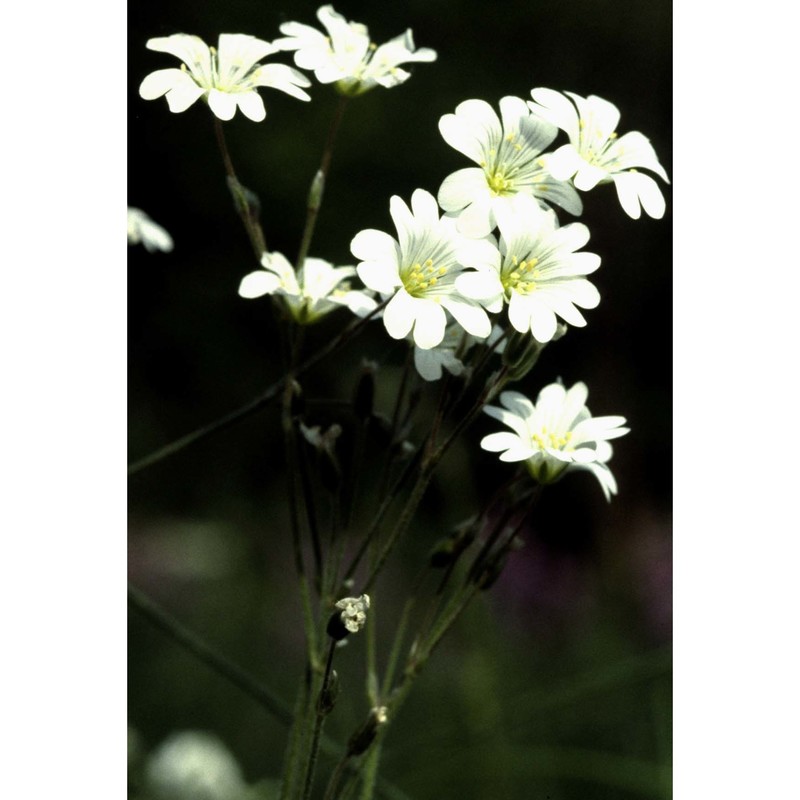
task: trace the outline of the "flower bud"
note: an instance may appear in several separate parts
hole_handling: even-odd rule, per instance
[[[430,565],[434,568],[444,568],[455,562],[475,539],[475,525],[477,518],[473,517],[455,528],[448,537],[441,540],[436,546],[430,556]]]
[[[331,670],[327,683],[322,688],[319,695],[317,703],[317,709],[319,714],[324,716],[330,713],[334,707],[339,694],[340,686],[337,670]]]
[[[540,343],[529,333],[522,333],[515,331],[509,338],[502,354],[502,361],[509,369],[508,375],[510,380],[519,380],[527,374],[534,366],[544,346]]]
[[[307,202],[307,209],[314,211],[318,211],[321,205],[325,186],[325,175],[322,170],[318,170],[312,182],[309,192]]]
[[[387,708],[383,706],[372,708],[367,719],[361,727],[353,734],[348,742],[348,756],[356,756],[360,755],[366,751],[375,739],[380,729],[387,721]]]

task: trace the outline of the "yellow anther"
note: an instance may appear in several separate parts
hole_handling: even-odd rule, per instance
[[[514,133],[510,133],[505,137],[508,142],[513,142],[515,137],[515,135]]]
[[[541,167],[544,167],[546,162],[545,161],[543,158],[539,158],[536,163]]]
[[[612,132],[609,136],[609,140],[611,140],[616,139],[618,135],[616,132]]]
[[[439,276],[443,276],[446,274],[447,270],[448,269],[444,267],[440,267],[438,271]]]
[[[436,277],[431,277],[428,282],[430,286],[435,286],[438,280]]]
[[[513,264],[516,266],[519,264],[518,259],[516,255],[512,255],[511,259]]]
[[[493,149],[490,149],[489,154],[492,156],[496,155],[496,151],[497,152],[495,148],[491,148]]]
[[[515,144],[514,147],[517,151],[521,151],[522,149],[522,145],[518,144]]]
[[[428,258],[425,263],[425,266],[429,268],[433,267],[433,263],[432,259]]]
[[[370,50],[374,50],[373,51],[377,49],[377,45],[375,43],[371,42],[370,41],[369,48]]]
[[[482,159],[479,163],[479,164],[482,168],[486,168],[487,166],[487,162],[483,160]]]

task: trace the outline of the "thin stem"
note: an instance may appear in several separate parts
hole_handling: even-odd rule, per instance
[[[153,601],[130,583],[128,589],[128,604],[200,661],[241,690],[257,702],[278,720],[287,724],[291,723],[293,716],[291,707],[258,682],[255,678],[212,648],[201,639],[162,609]]]
[[[345,110],[348,98],[343,95],[339,101],[330,126],[324,147],[320,167],[313,181],[310,192],[305,225],[296,264],[296,270],[300,270],[303,266],[309,251],[324,191],[325,184],[331,161],[335,139]]]
[[[324,673],[321,688],[317,699],[315,720],[304,785],[303,800],[310,798],[318,754],[323,722],[331,708],[325,708],[322,699],[324,694],[328,689],[334,655],[336,648],[336,641],[331,639]]]
[[[236,175],[225,138],[222,124],[217,116],[213,115],[216,137],[223,161],[228,180],[229,187],[234,197],[236,209],[244,225],[254,251],[256,259],[260,261],[262,254],[267,250],[264,235],[251,201],[247,196],[247,191],[239,181]]]
[[[358,551],[351,561],[342,580],[351,579],[366,553],[373,538],[376,534],[383,519],[396,498],[398,493],[417,466],[421,457],[422,451],[421,446],[409,461],[401,474],[397,479],[389,492],[385,495],[382,503]]]
[[[335,800],[342,777],[350,764],[352,756],[347,751],[337,764],[332,774],[325,792],[323,800]]]
[[[181,451],[190,445],[207,437],[212,434],[225,429],[257,412],[274,401],[285,387],[288,376],[284,376],[259,395],[241,407],[210,423],[162,447],[150,454],[136,461],[128,467],[128,476],[133,475]],[[343,345],[363,330],[367,323],[385,306],[384,302],[368,315],[358,320],[308,358],[293,371],[296,378]]]

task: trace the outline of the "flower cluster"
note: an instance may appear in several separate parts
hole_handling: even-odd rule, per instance
[[[415,368],[425,381],[439,380],[443,374],[470,375],[465,355],[480,342],[489,353],[502,351],[508,378],[518,378],[531,368],[543,346],[587,322],[582,312],[598,307],[601,294],[589,278],[600,266],[600,256],[584,250],[590,240],[589,227],[579,222],[559,223],[558,210],[578,217],[584,210],[580,193],[613,182],[623,210],[631,217],[663,217],[666,202],[655,180],[644,169],[669,182],[649,140],[637,131],[618,136],[619,109],[602,98],[534,87],[530,100],[507,95],[499,100],[499,113],[484,99],[468,99],[440,118],[438,128],[445,142],[473,162],[444,178],[436,196],[419,187],[407,202],[393,195],[388,206],[396,235],[373,229],[359,231],[349,245],[358,265],[337,267],[319,258],[303,258],[294,268],[280,252],[263,253],[260,269],[242,278],[238,293],[246,299],[275,294],[297,324],[311,324],[342,305],[357,315],[381,317],[389,337],[413,343]],[[281,24],[282,37],[270,42],[242,34],[220,34],[217,49],[186,33],[148,40],[147,48],[179,57],[182,67],[158,70],[145,77],[138,91],[145,100],[165,96],[171,112],[181,112],[202,97],[218,119],[230,120],[238,109],[251,120],[262,121],[267,113],[257,89],[270,86],[305,101],[310,80],[300,71],[285,64],[262,64],[264,57],[292,52],[295,65],[352,97],[378,86],[393,88],[411,77],[401,63],[434,61],[438,54],[430,48],[415,49],[411,29],[380,46],[372,43],[365,25],[347,20],[327,4],[316,12],[325,33],[298,21]],[[579,383],[567,392],[557,383],[542,390],[536,405],[514,391],[500,395],[505,409],[489,406],[485,411],[511,426],[515,434],[495,434],[483,440],[484,448],[503,452],[502,461],[526,461],[534,478],[548,484],[573,465],[594,471],[609,498],[617,489],[605,463],[611,452],[606,440],[625,433],[619,417],[590,418],[584,404],[587,387]],[[136,209],[129,211],[129,241],[143,241],[148,249],[172,247],[170,237]],[[570,141],[551,150],[561,131]],[[367,289],[350,286],[356,274]]]
[[[370,597],[366,594],[362,594],[359,598],[347,597],[340,600],[335,603],[335,607],[341,610],[339,617],[345,628],[351,633],[355,633],[362,629],[366,622],[366,612],[370,606]]]

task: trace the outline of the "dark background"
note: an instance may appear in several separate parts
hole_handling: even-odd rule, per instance
[[[661,183],[668,202],[664,220],[626,217],[609,185],[583,195],[591,250],[604,262],[593,278],[603,297],[598,309],[585,312],[589,324],[547,348],[537,367],[517,388],[531,395],[560,375],[567,385],[586,380],[593,414],[625,414],[633,432],[617,442],[611,466],[621,491],[608,505],[592,476],[579,473],[548,489],[525,534],[526,542],[491,593],[473,608],[433,662],[386,738],[384,773],[415,798],[619,798],[668,795],[670,754],[671,528],[671,189]],[[163,99],[143,102],[136,91],[143,77],[178,60],[144,49],[147,38],[192,32],[213,44],[221,31],[277,39],[280,22],[294,20],[317,26],[315,3],[171,2],[129,5],[129,204],[143,209],[174,236],[175,248],[169,255],[129,249],[129,384],[131,461],[245,403],[281,374],[277,327],[268,301],[244,301],[235,294],[241,277],[256,266],[227,190],[209,111],[200,103],[174,116]],[[337,264],[353,263],[348,244],[356,232],[371,226],[392,232],[387,203],[394,193],[407,200],[417,186],[435,193],[446,175],[470,163],[438,136],[437,120],[467,98],[528,97],[536,86],[602,96],[621,109],[620,134],[636,129],[647,135],[671,176],[671,5],[666,2],[555,2],[497,4],[428,1],[390,4],[335,3],[337,12],[367,25],[379,45],[411,26],[417,46],[438,50],[436,63],[411,65],[412,79],[393,90],[376,89],[351,103],[342,123],[312,252]],[[272,408],[130,479],[130,578],[176,615],[290,701],[302,666],[300,611],[291,574],[278,411]],[[149,749],[177,728],[216,730],[236,754],[249,781],[279,774],[285,734],[283,727],[137,617],[130,616],[129,719]],[[268,120],[257,125],[239,114],[224,127],[239,178],[260,195],[268,246],[294,259],[304,219],[304,204],[337,99],[332,87],[312,84],[309,104],[263,88]],[[379,585],[386,638],[420,556],[449,525],[474,512],[508,473],[477,442],[497,426],[478,420],[444,464],[398,561]],[[308,380],[311,395],[349,398],[364,354],[381,361],[379,401],[388,411],[403,355],[378,324]],[[343,739],[357,720],[358,681],[351,681],[351,701],[330,718],[326,731]],[[347,318],[342,311],[309,332],[310,348],[334,335]]]

